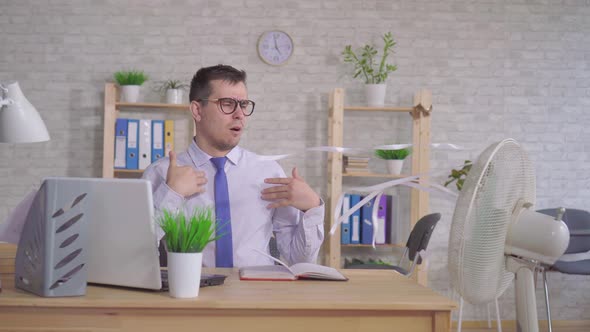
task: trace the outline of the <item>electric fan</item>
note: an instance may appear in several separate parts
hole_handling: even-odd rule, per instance
[[[535,197],[535,173],[526,153],[515,140],[507,139],[490,146],[480,155],[470,171],[458,198],[452,221],[449,242],[448,261],[452,285],[464,299],[473,304],[489,303],[501,295],[515,276],[517,331],[538,332],[537,310],[534,286],[534,271],[540,265],[552,265],[565,251],[569,242],[569,230],[563,221],[534,211]]]

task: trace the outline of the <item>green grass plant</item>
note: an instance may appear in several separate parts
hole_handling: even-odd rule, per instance
[[[187,216],[183,211],[173,212],[163,208],[161,217],[158,218],[158,222],[165,234],[166,245],[169,252],[190,253],[197,253],[202,252],[207,244],[218,239],[221,236],[215,236],[215,224],[211,207],[195,208],[193,215]]]

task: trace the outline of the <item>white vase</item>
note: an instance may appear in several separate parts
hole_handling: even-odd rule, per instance
[[[167,89],[166,94],[166,103],[169,104],[181,104],[183,103],[182,98],[183,100],[183,90],[179,89]]]
[[[120,97],[121,102],[135,103],[139,101],[139,96],[140,86],[138,85],[125,85],[121,86],[121,99]]]
[[[365,84],[365,93],[366,99],[368,106],[377,107],[384,106],[386,89],[386,84]]]
[[[387,160],[387,168],[390,174],[395,175],[400,175],[403,165],[403,161],[405,160],[401,159],[403,160]]]
[[[202,253],[182,253],[168,252],[167,255],[169,292],[172,297],[177,298],[191,298],[198,297],[200,284],[202,261]]]

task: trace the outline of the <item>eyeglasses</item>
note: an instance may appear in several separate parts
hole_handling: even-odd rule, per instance
[[[238,104],[245,116],[249,116],[253,113],[255,106],[255,102],[250,100],[239,100],[232,98],[219,98],[215,99],[199,99],[196,101],[207,101],[214,102],[218,103],[222,112],[226,114],[231,114],[235,112],[237,108]]]

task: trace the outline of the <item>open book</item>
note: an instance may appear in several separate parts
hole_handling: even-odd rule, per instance
[[[349,280],[337,270],[333,268],[311,263],[298,263],[289,267],[283,262],[261,251],[254,249],[257,251],[267,256],[281,265],[250,266],[248,267],[243,267],[239,269],[240,280],[286,280],[309,279],[344,281]]]

